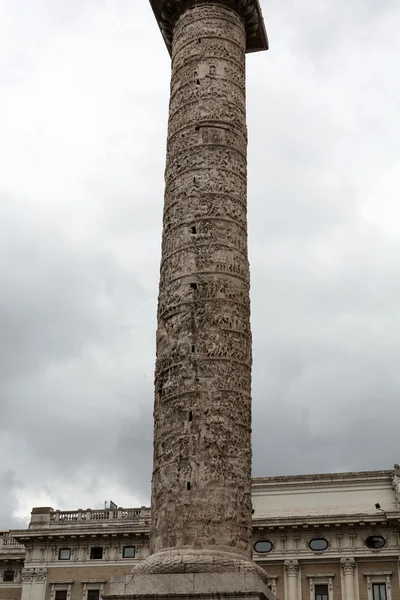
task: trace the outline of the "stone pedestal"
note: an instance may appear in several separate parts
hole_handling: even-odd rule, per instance
[[[103,600],[123,600],[127,599],[148,600],[160,600],[176,598],[202,598],[211,600],[215,598],[230,600],[238,598],[246,600],[276,600],[268,585],[268,577],[266,572],[260,567],[250,560],[238,555],[222,552],[198,551],[191,549],[159,552],[136,566],[129,577],[115,577],[111,580],[109,593]]]
[[[138,600],[164,600],[198,598],[200,600],[212,600],[216,599],[233,600],[276,600],[276,598],[264,581],[255,573],[228,573],[202,573],[148,574],[137,575],[132,578],[128,577],[123,581],[112,581],[110,585],[110,593],[105,598],[109,600],[133,599]]]

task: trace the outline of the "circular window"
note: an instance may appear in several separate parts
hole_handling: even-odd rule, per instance
[[[371,549],[379,549],[383,548],[386,544],[386,543],[385,539],[381,536],[377,535],[378,536],[370,536],[366,538],[365,543],[366,546]]]
[[[329,545],[327,540],[324,538],[314,538],[309,542],[309,546],[311,550],[316,551],[323,551],[327,549]]]
[[[261,541],[257,541],[254,545],[254,548],[255,552],[260,553],[264,553],[271,552],[273,548],[273,543],[268,540],[259,540]]]

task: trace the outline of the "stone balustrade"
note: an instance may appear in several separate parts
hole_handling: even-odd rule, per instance
[[[142,521],[146,524],[148,524],[150,519],[150,509],[142,508],[124,509],[120,508],[115,510],[106,509],[100,510],[91,510],[91,509],[72,511],[52,511],[50,515],[50,523],[70,523],[78,521],[104,521],[117,520]]]
[[[16,547],[24,549],[24,546],[17,542],[8,532],[3,532],[5,533],[0,533],[0,547]]]
[[[150,522],[150,509],[146,507],[136,508],[98,509],[81,509],[74,511],[66,511],[54,510],[49,507],[44,508],[34,508],[31,517],[30,529],[46,528],[51,527],[73,526],[75,524],[85,524],[100,522],[126,522],[140,526],[149,526]]]

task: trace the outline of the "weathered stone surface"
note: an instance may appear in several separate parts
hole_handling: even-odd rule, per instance
[[[225,598],[229,600],[234,598],[244,600],[257,597],[261,600],[276,600],[266,583],[254,573],[250,572],[221,573],[215,572],[213,573],[151,574],[153,575],[138,574],[132,579],[128,579],[125,585],[111,582],[110,592],[107,596],[107,600],[118,598],[120,594],[125,598],[139,598],[143,600],[147,597],[161,600],[165,597],[171,600],[175,597],[180,598],[200,597],[209,598]]]
[[[195,6],[182,14],[176,22],[173,39],[170,113],[165,178],[166,183],[158,313],[157,354],[155,375],[154,444],[154,462],[152,500],[151,552],[157,554],[143,564],[143,568],[155,572],[186,572],[191,559],[163,554],[163,550],[188,548],[250,556],[251,514],[251,344],[246,202],[247,165],[246,161],[247,141],[245,102],[245,66],[246,32],[243,20],[238,13],[217,2]],[[192,555],[191,567],[195,572],[204,568],[213,571],[212,561]],[[229,565],[219,564],[218,569],[234,570],[232,559]],[[250,570],[256,567],[249,561],[244,561]],[[238,571],[245,568],[236,563]]]
[[[266,571],[251,560],[240,555],[229,552],[222,552],[213,550],[178,549],[158,552],[136,566],[133,575],[156,574],[193,573],[243,573],[252,574],[257,578],[267,584],[268,580],[268,576]]]
[[[259,0],[213,0],[214,4],[219,4],[237,12],[243,21],[246,32],[246,51],[251,52],[268,49],[268,41],[261,10]],[[205,4],[204,0],[150,0],[151,4],[165,42],[169,52],[171,52],[173,42],[175,43],[176,24],[180,16],[188,9],[197,6]]]

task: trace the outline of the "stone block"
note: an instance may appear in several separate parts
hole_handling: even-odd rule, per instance
[[[104,600],[157,600],[170,600],[194,597],[206,600],[220,599],[229,600],[277,600],[266,584],[256,573],[226,572],[222,573],[188,573],[166,574],[138,574],[131,578],[124,587],[123,593],[121,593],[121,583],[111,581],[109,594],[103,596]]]

